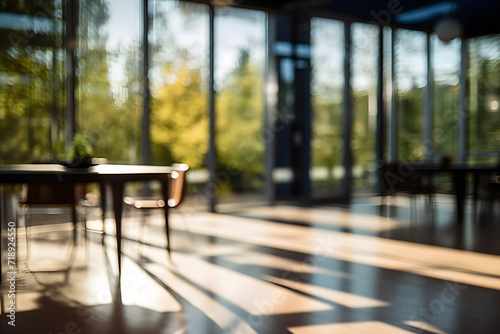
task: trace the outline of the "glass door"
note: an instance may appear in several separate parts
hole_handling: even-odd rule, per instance
[[[311,18],[311,64],[312,68],[311,83],[311,98],[312,110],[311,133],[311,154],[310,177],[312,197],[323,197],[340,195],[342,182],[345,174],[345,169],[342,163],[342,133],[344,78],[344,23],[340,21],[320,18]]]

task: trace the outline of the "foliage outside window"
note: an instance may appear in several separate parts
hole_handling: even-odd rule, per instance
[[[427,55],[426,38],[426,34],[422,32],[398,29],[396,33],[396,38],[394,46],[394,58],[395,84],[397,123],[397,158],[401,161],[410,161],[423,159],[425,150],[423,138],[423,120],[425,88],[427,84],[427,70],[426,59]]]
[[[63,2],[59,0],[53,0],[44,2],[12,1],[0,3],[0,13],[2,17],[2,28],[0,32],[3,36],[0,49],[0,163],[15,163],[39,161],[62,160],[65,154],[65,88],[64,84],[65,72],[63,29]]]
[[[77,131],[85,132],[94,148],[95,155],[116,163],[141,163],[141,124],[142,116],[141,71],[142,61],[140,51],[142,42],[140,8],[140,2],[133,0],[88,0],[79,2],[79,15],[77,60],[76,119]]]
[[[500,35],[473,38],[469,41],[468,50],[468,60],[469,58],[467,77],[467,106],[469,113],[468,123],[469,137],[469,152],[471,161],[493,162],[498,163],[500,146]]]
[[[375,136],[376,130],[377,102],[378,60],[378,54],[379,50],[378,39],[379,30],[376,26],[368,24],[356,23],[352,25],[352,58],[351,73],[352,79],[351,88],[353,104],[353,117],[351,145],[353,158],[352,174],[354,178],[354,185],[361,190],[365,191],[371,190],[376,180],[375,145],[376,140]]]
[[[313,18],[311,22],[312,72],[311,88],[312,114],[311,163],[310,172],[313,196],[331,195],[339,185],[344,174],[342,163],[342,138],[341,140],[344,79],[343,67],[344,55],[344,27],[343,22],[329,19]]]
[[[436,35],[431,35],[431,45],[433,84],[433,108],[432,112],[433,116],[433,150],[435,155],[440,158],[447,156],[456,156],[458,149],[459,88],[460,60],[460,41],[457,39],[447,43],[440,41]]]
[[[265,138],[264,133],[264,75],[266,48],[265,43],[265,30],[266,16],[263,12],[242,9],[220,8],[215,11],[215,62],[216,116],[216,143],[219,173],[218,184],[221,194],[250,193],[263,193],[264,153]]]

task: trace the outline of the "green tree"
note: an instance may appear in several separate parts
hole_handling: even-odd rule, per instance
[[[44,23],[45,28],[38,31],[5,27],[0,30],[0,99],[0,163],[9,163],[30,162],[34,160],[46,160],[59,158],[64,155],[64,114],[63,110],[64,84],[64,73],[62,33],[62,2],[57,0],[40,3],[10,0],[0,2],[0,11],[7,15],[11,14],[32,17],[36,14],[39,20]],[[44,16],[39,15],[44,12]]]
[[[88,0],[80,2],[80,16],[79,57],[77,61],[78,70],[77,85],[77,131],[86,133],[93,146],[95,155],[107,158],[110,162],[129,163],[138,163],[140,159],[140,126],[141,122],[140,67],[141,62],[138,58],[140,47],[140,42],[133,39],[125,45],[121,45],[115,48],[108,46],[109,35],[107,31],[107,25],[111,14],[108,1],[104,0]],[[120,75],[124,76],[124,82],[116,83],[113,87],[110,81],[111,76],[119,74],[111,72],[110,63],[123,62]]]
[[[469,148],[470,152],[488,152],[493,154],[489,160],[492,162],[497,162],[500,149],[500,112],[496,103],[500,102],[500,59],[499,55],[500,47],[500,35],[479,37],[471,40],[469,47],[468,80],[467,84],[468,92],[468,106],[469,115],[468,122],[470,134],[469,139]]]
[[[422,132],[423,126],[423,104],[424,88],[419,88],[414,85],[410,90],[398,90],[397,93],[398,127],[398,158],[404,161],[421,159],[422,157],[417,157],[414,153],[420,150],[423,150],[423,136]]]
[[[167,83],[158,89],[158,92],[152,102],[151,123],[151,132],[154,163],[159,164],[170,164],[174,162],[180,162],[187,163],[192,168],[201,168],[204,164],[204,160],[208,147],[208,114],[206,93],[202,88],[202,77],[199,69],[190,69],[186,60],[178,69],[170,64],[165,64],[164,75],[175,79],[171,83]]]
[[[216,108],[217,114],[216,120],[218,161],[220,169],[231,171],[235,177],[233,177],[233,190],[245,189],[252,190],[260,189],[262,184],[264,144],[263,135],[263,112],[264,108],[262,76],[257,65],[251,62],[249,50],[242,49],[240,53],[238,66],[234,69],[226,79],[224,87],[218,92]]]
[[[341,158],[342,146],[341,136],[342,132],[341,126],[342,102],[340,99],[335,100],[331,95],[313,95],[312,101],[313,111],[312,125],[314,133],[311,142],[311,148],[312,160],[315,166],[326,167],[327,171],[327,178],[321,183],[317,183],[316,186],[330,186],[337,181],[333,174],[333,168],[342,164]],[[329,87],[328,91],[336,91],[336,87]],[[334,154],[331,152],[337,152]]]

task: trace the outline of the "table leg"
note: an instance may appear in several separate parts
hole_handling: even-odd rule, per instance
[[[474,206],[476,209],[478,197],[478,191],[480,180],[480,172],[474,172],[473,175],[473,179],[474,185],[473,183],[474,189],[473,188],[474,201]]]
[[[2,282],[2,277],[3,273],[2,268],[3,256],[2,252],[3,246],[3,237],[2,232],[3,226],[2,221],[3,223],[3,212],[2,208],[4,207],[4,197],[3,188],[1,184],[0,186],[0,282]]]
[[[170,238],[169,217],[169,209],[168,200],[170,196],[169,193],[170,193],[169,188],[169,182],[164,180],[165,181],[161,181],[162,197],[163,197],[165,201],[164,212],[166,234],[167,248],[168,255],[170,256],[171,247]]]
[[[106,216],[107,198],[106,187],[106,183],[102,182],[99,184],[100,188],[100,198],[102,213],[103,233],[105,233],[105,220]]]
[[[121,280],[122,258],[122,218],[123,200],[124,186],[123,182],[113,182],[112,185],[113,211],[114,210],[116,229],[117,252],[118,264],[118,275],[119,281]]]
[[[458,225],[462,225],[464,221],[465,212],[466,182],[466,172],[460,171],[456,171],[454,174],[454,180],[456,200],[457,220]]]

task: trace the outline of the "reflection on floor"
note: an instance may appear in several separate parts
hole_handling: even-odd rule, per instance
[[[404,212],[404,205],[399,206],[399,213],[390,217],[379,216],[377,205],[364,202],[349,209],[326,207],[309,208],[293,206],[254,207],[223,214],[213,214],[186,209],[172,215],[172,255],[170,260],[164,250],[165,242],[161,216],[151,216],[143,232],[139,227],[137,216],[124,221],[124,258],[121,288],[118,284],[113,222],[106,221],[106,235],[81,231],[76,246],[71,240],[71,224],[36,225],[30,232],[27,245],[23,227],[19,228],[16,288],[16,327],[8,325],[9,286],[5,266],[2,278],[2,333],[300,333],[498,333],[500,328],[500,252],[498,248],[499,225],[482,226],[471,224],[456,229],[444,203],[436,217],[411,220]],[[95,220],[88,225],[99,228],[101,221]]]

